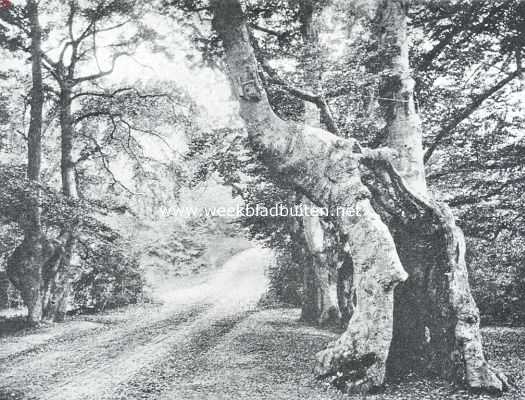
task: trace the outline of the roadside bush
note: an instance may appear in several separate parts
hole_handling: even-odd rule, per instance
[[[298,263],[288,254],[282,252],[277,253],[268,267],[269,287],[268,291],[265,297],[261,300],[260,304],[267,307],[278,306],[300,307],[302,303],[303,289],[302,280],[303,282],[303,266]]]
[[[124,254],[123,250],[103,245],[96,249],[84,249],[84,255],[88,253],[89,257],[84,258],[81,263],[79,272],[73,284],[74,300],[75,307],[81,310],[101,311],[107,309],[138,303],[146,300],[144,296],[144,289],[145,281],[136,256]]]

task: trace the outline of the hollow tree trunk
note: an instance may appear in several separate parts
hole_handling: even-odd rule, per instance
[[[413,100],[412,86],[408,66],[408,49],[406,41],[406,5],[403,1],[386,0],[379,3],[365,2],[368,15],[377,14],[373,19],[379,43],[386,43],[391,50],[384,62],[389,64],[384,86],[394,100],[385,108],[389,148],[373,150],[362,148],[354,140],[338,138],[321,129],[285,122],[276,117],[269,105],[261,84],[240,5],[237,0],[217,0],[211,3],[214,9],[213,25],[223,41],[229,75],[252,145],[263,161],[284,184],[293,186],[316,204],[332,209],[341,207],[354,209],[352,214],[337,214],[333,219],[339,232],[347,241],[347,246],[353,262],[355,309],[346,331],[339,339],[317,355],[317,375],[331,376],[346,389],[366,390],[384,383],[387,356],[390,350],[393,332],[394,288],[407,278],[394,243],[395,237],[402,258],[413,276],[412,284],[417,285],[422,278],[426,283],[425,298],[413,305],[411,298],[404,298],[403,304],[398,301],[396,310],[407,315],[402,306],[412,307],[417,313],[416,322],[422,317],[417,304],[431,312],[424,322],[430,334],[427,353],[441,372],[453,364],[452,374],[459,376],[463,370],[466,382],[472,388],[501,391],[505,378],[494,373],[484,359],[480,339],[477,310],[469,290],[461,231],[456,227],[449,209],[433,201],[427,193],[421,159],[421,133]],[[413,333],[399,328],[396,320],[396,342]],[[368,165],[369,173],[362,177],[359,164]],[[414,334],[421,344],[423,335],[417,328]],[[415,328],[422,327],[423,323],[415,322]],[[367,187],[361,181],[366,177]]]
[[[506,387],[506,379],[492,370],[484,358],[479,329],[479,313],[471,294],[465,260],[464,237],[447,205],[434,202],[426,187],[423,153],[421,123],[414,104],[414,84],[409,66],[409,45],[407,35],[407,2],[399,0],[377,2],[376,16],[371,24],[378,41],[379,53],[376,66],[382,77],[379,92],[381,109],[386,121],[387,146],[397,152],[390,166],[384,166],[390,177],[387,186],[389,190],[375,191],[375,205],[392,232],[402,263],[411,277],[396,290],[394,334],[389,364],[393,373],[401,373],[407,368],[421,370],[422,365],[449,379],[464,380],[470,388],[500,391]],[[388,196],[396,205],[398,212],[390,213],[383,207]],[[394,181],[400,178],[403,182],[397,186],[398,196],[386,195],[396,185]],[[399,211],[403,211],[412,217],[407,219]],[[412,195],[412,201],[406,201]]]
[[[241,8],[239,2],[234,0],[217,0],[212,2],[214,13],[213,25],[223,41],[228,69],[234,92],[239,101],[240,115],[244,121],[252,145],[264,162],[284,184],[291,185],[317,205],[334,209],[338,207],[356,211],[351,213],[339,213],[334,218],[337,229],[348,242],[348,249],[354,263],[355,296],[357,300],[354,313],[346,331],[331,347],[319,354],[318,375],[330,375],[342,370],[357,384],[372,386],[381,385],[384,379],[385,366],[392,335],[393,292],[396,285],[407,278],[398,256],[390,233],[370,204],[370,195],[360,178],[359,161],[365,154],[355,140],[339,138],[324,130],[281,120],[272,111],[262,87]]]

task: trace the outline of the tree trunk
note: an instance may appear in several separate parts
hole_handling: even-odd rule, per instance
[[[28,156],[27,177],[34,184],[28,196],[26,212],[22,222],[24,233],[24,240],[15,250],[7,262],[7,272],[11,281],[20,292],[23,300],[28,309],[28,323],[37,324],[42,320],[42,300],[44,285],[43,268],[50,255],[51,248],[41,229],[40,206],[40,190],[38,186],[40,182],[41,164],[41,141],[42,117],[44,100],[42,76],[41,43],[41,30],[39,19],[38,4],[34,1],[28,1],[27,8],[30,25],[32,72],[32,85],[30,101],[30,121],[28,133]]]
[[[326,232],[322,225],[321,220],[318,216],[304,216],[302,219],[306,246],[309,254],[310,254],[309,261],[305,267],[304,278],[305,296],[302,312],[302,320],[320,325],[335,324],[339,323],[341,315],[337,303],[336,271],[334,260],[332,256],[334,243],[330,243],[330,234]],[[313,206],[311,202],[305,201],[306,206]]]
[[[75,167],[75,163],[73,157],[73,151],[74,131],[71,107],[72,99],[72,89],[67,80],[61,84],[60,103],[60,115],[61,137],[61,166],[62,190],[65,196],[77,199],[78,197],[76,182]]]
[[[323,226],[331,224],[327,219],[316,216],[303,216],[303,227],[308,251],[311,256],[309,262],[305,265],[304,280],[305,293],[302,314],[302,320],[321,325],[340,323],[343,312],[347,316],[347,310],[339,310],[339,305],[343,305],[342,301],[338,303],[336,256],[333,249],[336,244],[336,236]],[[310,0],[306,0],[299,3],[299,11],[304,50],[302,60],[305,85],[309,91],[320,96],[319,104],[305,101],[304,121],[306,125],[325,128],[333,133],[338,133],[330,115],[326,115],[328,108],[323,97],[322,77],[323,73],[322,60],[322,50],[319,41],[319,15],[320,9]],[[306,198],[303,203],[308,207],[315,206]]]
[[[356,384],[381,385],[384,379],[386,361],[391,341],[393,318],[393,288],[407,277],[398,257],[393,240],[388,230],[370,204],[370,195],[360,178],[359,161],[365,154],[355,140],[338,138],[324,130],[281,120],[272,111],[262,87],[240,4],[236,0],[213,1],[214,11],[213,25],[223,41],[229,73],[235,94],[239,100],[240,114],[245,123],[252,145],[266,165],[287,185],[291,185],[317,205],[333,209],[339,208],[352,209],[353,213],[338,213],[333,220],[342,237],[348,240],[347,246],[354,265],[356,307],[346,332],[330,348],[319,354],[318,375],[331,375],[343,370],[347,378],[351,376]],[[367,151],[370,156],[375,152]]]
[[[338,306],[341,316],[341,321],[340,319],[341,326],[346,328],[352,316],[354,310],[355,304],[353,282],[353,265],[351,257],[346,252],[342,252],[343,260],[337,270],[337,277],[336,290]]]
[[[401,260],[410,277],[407,281],[398,288],[396,295],[394,339],[389,364],[395,372],[399,372],[399,366],[421,369],[421,359],[429,369],[449,379],[464,379],[471,388],[501,391],[506,384],[506,380],[496,376],[484,358],[479,329],[479,313],[471,294],[465,260],[464,237],[447,205],[434,202],[426,186],[423,154],[421,122],[415,108],[414,97],[414,84],[409,66],[409,45],[407,35],[407,2],[398,0],[383,1],[377,8],[373,26],[379,44],[378,71],[383,78],[379,89],[380,104],[386,120],[387,146],[397,152],[392,160],[390,176],[397,174],[402,178],[405,192],[410,193],[421,203],[419,212],[411,212],[413,219],[406,219],[399,215],[395,218],[387,216],[378,203],[384,204],[385,192],[380,195],[384,199],[374,203],[388,225],[396,243]],[[396,201],[398,209],[407,211],[400,201]]]
[[[69,230],[65,229],[62,234],[63,239],[60,241],[65,244],[61,247],[60,257],[55,265],[55,269],[53,274],[49,276],[49,282],[47,286],[46,296],[44,300],[44,313],[45,317],[51,319],[55,322],[63,322],[66,315],[71,287],[72,274],[71,273],[71,260],[73,256],[73,252],[75,247],[75,240],[73,229]]]
[[[27,176],[34,186],[28,199],[27,212],[23,219],[24,238],[21,244],[15,250],[7,262],[7,271],[10,279],[14,285],[20,292],[23,300],[28,309],[28,321],[32,324],[38,324],[45,317],[49,316],[50,305],[53,301],[55,288],[58,278],[59,271],[64,269],[61,265],[70,257],[64,257],[64,250],[62,243],[67,243],[66,255],[71,254],[71,236],[68,232],[64,232],[55,240],[51,241],[43,234],[40,217],[40,203],[41,145],[41,137],[44,94],[42,75],[42,68],[41,29],[39,21],[38,2],[31,0],[27,4],[28,15],[31,31],[32,81],[30,122],[28,134],[28,161]],[[71,152],[72,146],[70,140],[62,143],[62,164],[69,166],[66,172],[62,171],[62,178],[66,180],[68,189],[63,193],[76,197],[76,186],[69,183],[74,175]],[[71,109],[70,105],[71,91],[61,104],[61,122],[66,121],[72,129]],[[62,309],[55,313],[60,321]],[[64,157],[64,148],[68,154]]]
[[[427,191],[422,164],[421,131],[413,99],[413,86],[408,67],[408,44],[406,40],[406,5],[403,1],[387,0],[377,3],[365,2],[367,15],[372,16],[379,44],[389,49],[379,65],[389,67],[382,86],[383,96],[393,100],[383,104],[387,125],[389,147],[375,150],[362,148],[355,140],[338,138],[321,129],[283,121],[272,112],[262,87],[241,8],[238,0],[215,0],[213,25],[223,41],[228,72],[252,145],[263,161],[283,184],[291,185],[317,205],[333,210],[339,207],[353,210],[351,214],[337,213],[334,217],[335,225],[346,244],[353,263],[355,308],[347,329],[339,339],[317,355],[316,373],[320,376],[329,376],[347,390],[367,390],[384,384],[387,357],[391,347],[394,319],[394,288],[407,278],[401,259],[411,274],[411,279],[396,296],[396,336],[391,354],[399,350],[404,354],[402,343],[410,354],[424,348],[435,368],[456,378],[463,376],[469,387],[491,391],[502,391],[505,378],[493,372],[483,357],[479,328],[478,312],[470,293],[464,257],[464,244],[462,235],[447,207],[433,201]],[[414,322],[405,329],[399,325],[402,320]],[[368,172],[363,177],[359,165],[368,166]],[[409,297],[411,287],[417,290]],[[407,317],[415,313],[412,321]]]
[[[74,199],[78,199],[76,179],[75,163],[73,157],[73,151],[74,131],[71,107],[72,99],[72,90],[69,84],[69,80],[65,79],[61,84],[60,103],[61,149],[61,165],[62,191],[65,196]],[[64,246],[64,255],[61,259],[59,267],[51,288],[50,300],[47,305],[46,314],[56,322],[60,322],[64,321],[67,310],[72,278],[74,273],[72,265],[76,246],[75,229],[72,225],[71,227],[64,228],[63,233],[68,238]]]

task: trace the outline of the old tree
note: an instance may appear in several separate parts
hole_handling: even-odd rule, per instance
[[[383,99],[379,104],[386,126],[386,145],[372,149],[363,146],[354,138],[341,138],[320,127],[283,120],[274,113],[267,96],[241,4],[238,0],[216,0],[211,3],[213,26],[222,42],[229,77],[253,148],[279,181],[293,188],[315,204],[332,210],[338,207],[355,209],[353,215],[334,215],[332,222],[345,244],[345,250],[352,259],[355,303],[352,317],[344,334],[317,355],[316,373],[321,377],[330,377],[347,390],[372,390],[382,385],[387,374],[415,368],[424,368],[454,380],[462,380],[472,389],[499,392],[507,387],[506,377],[491,368],[484,357],[479,326],[479,313],[470,291],[466,266],[464,238],[448,206],[436,201],[427,189],[423,160],[422,129],[414,102],[414,84],[409,66],[409,45],[407,37],[407,4],[402,0],[363,1],[352,4],[356,13],[365,19],[377,46],[379,55],[372,69],[380,78],[379,97]]]
[[[108,165],[108,154],[111,148],[120,145],[120,132],[126,131],[125,145],[120,147],[140,163],[141,158],[135,154],[139,146],[132,133],[152,134],[131,121],[129,115],[136,112],[140,104],[170,96],[159,93],[142,94],[139,88],[127,85],[108,89],[101,86],[104,78],[112,74],[118,60],[133,55],[138,43],[152,41],[155,35],[140,22],[144,7],[136,1],[116,0],[108,2],[87,1],[49,2],[29,1],[0,9],[1,46],[13,53],[30,54],[32,67],[31,79],[32,87],[29,98],[30,116],[27,143],[27,178],[36,189],[24,206],[13,207],[13,220],[22,221],[24,240],[9,257],[7,271],[11,281],[20,292],[28,311],[28,321],[35,325],[47,318],[59,322],[64,320],[75,275],[78,271],[79,238],[89,224],[80,214],[87,216],[86,197],[79,189],[78,177],[86,172],[86,164],[98,162],[103,172],[116,180]],[[43,133],[54,128],[60,133],[60,162],[62,201],[72,206],[60,212],[65,223],[50,224],[42,215],[43,204],[40,186],[49,183],[42,179]],[[101,68],[97,51],[97,40],[107,40],[110,67]],[[49,224],[60,230],[59,234],[47,234]],[[104,120],[112,129],[101,129]],[[98,130],[89,128],[98,123]],[[60,51],[54,51],[58,42]]]

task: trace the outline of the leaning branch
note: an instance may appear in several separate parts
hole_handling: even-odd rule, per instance
[[[119,52],[114,55],[112,59],[112,64],[110,69],[106,71],[101,71],[98,73],[81,77],[74,79],[74,83],[75,85],[86,81],[96,80],[111,74],[114,70],[116,63],[117,60],[122,57],[125,56],[131,57],[132,55],[131,53],[125,52]]]
[[[269,28],[267,28],[253,23],[248,25],[251,29],[257,30],[262,32],[276,37],[280,40],[285,37],[288,33],[289,32],[279,32]]]
[[[483,102],[505,86],[507,84],[520,75],[519,67],[518,69],[489,89],[475,97],[471,104],[464,108],[452,121],[439,131],[439,132],[435,137],[433,142],[424,155],[424,162],[427,162],[445,137],[451,134],[459,124],[469,117],[470,117],[473,112],[476,111]]]

